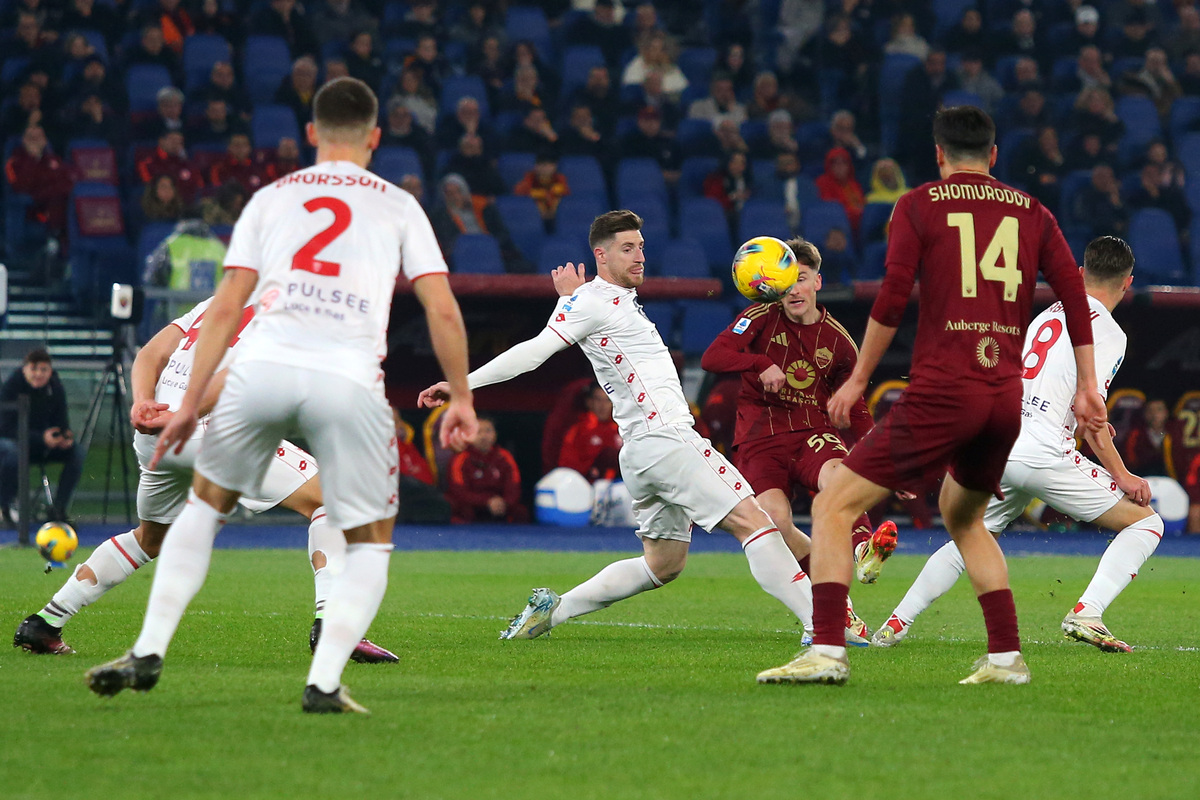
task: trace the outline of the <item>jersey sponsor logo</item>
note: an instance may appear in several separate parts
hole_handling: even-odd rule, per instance
[[[814,352],[814,359],[818,367],[823,370],[828,368],[832,364],[833,358],[833,353],[828,347],[821,347]]]
[[[788,342],[786,331],[782,332],[771,338],[771,343],[777,344],[787,348]]]
[[[296,311],[329,317],[339,321],[345,321],[345,314],[336,308],[342,307],[361,314],[368,314],[370,310],[370,301],[364,297],[337,289],[329,290],[304,281],[297,283],[288,283],[286,293],[289,299],[284,303],[284,310]],[[315,301],[311,307],[304,299]]]
[[[984,367],[989,369],[994,367],[999,363],[1000,349],[998,342],[990,336],[984,336],[979,341],[976,348],[976,356],[979,363]]]
[[[812,365],[807,361],[803,359],[798,359],[787,366],[785,373],[786,379],[789,385],[798,390],[802,390],[806,389],[814,383],[817,374]]]
[[[751,320],[745,317],[741,317],[737,322],[732,329],[734,334],[742,334],[747,330],[751,322]]]

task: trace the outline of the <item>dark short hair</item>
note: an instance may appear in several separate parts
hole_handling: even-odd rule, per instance
[[[39,347],[31,350],[26,354],[24,359],[23,364],[28,364],[51,363],[51,357],[48,351],[44,348]]]
[[[822,264],[822,258],[816,245],[802,237],[797,236],[784,242],[792,251],[800,263],[811,268],[814,272],[819,272]]]
[[[1113,283],[1122,281],[1131,274],[1135,264],[1135,258],[1131,247],[1123,240],[1114,236],[1101,236],[1094,239],[1087,245],[1084,255],[1084,265],[1085,276],[1091,280],[1104,283]]]
[[[996,129],[992,118],[983,110],[973,106],[952,106],[941,110],[934,116],[933,127],[934,140],[951,161],[976,160],[987,161],[995,143]]]
[[[365,134],[373,128],[378,118],[378,101],[375,94],[365,82],[351,77],[340,77],[326,83],[316,92],[313,101],[313,122],[321,132],[328,134]]]
[[[643,225],[643,219],[633,211],[627,210],[613,210],[600,215],[594,219],[589,231],[589,246],[592,250],[610,243],[617,233],[628,231],[640,231]]]

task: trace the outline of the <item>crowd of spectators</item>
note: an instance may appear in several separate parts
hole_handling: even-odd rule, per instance
[[[772,3],[747,0],[587,0],[436,2],[427,0],[3,0],[3,102],[0,112],[9,194],[28,196],[27,221],[40,225],[69,252],[67,202],[75,182],[90,180],[73,155],[80,140],[112,148],[127,236],[133,240],[145,221],[170,221],[201,213],[216,226],[228,225],[252,191],[312,160],[303,132],[315,90],[328,79],[347,74],[368,82],[380,93],[383,146],[412,155],[401,170],[377,166],[391,180],[408,183],[441,221],[438,236],[450,257],[461,234],[496,238],[506,271],[535,270],[543,236],[521,236],[526,221],[495,213],[495,198],[516,193],[533,198],[545,235],[555,235],[560,201],[574,193],[598,197],[600,204],[642,205],[655,229],[686,237],[682,208],[688,198],[711,198],[725,213],[731,239],[761,231],[741,231],[743,214],[777,206],[790,232],[806,230],[805,211],[825,203],[843,209],[816,244],[846,253],[847,278],[870,273],[869,254],[886,233],[867,206],[892,202],[906,188],[937,176],[930,143],[931,115],[941,103],[976,103],[995,115],[1002,152],[997,175],[1033,193],[1058,215],[1073,244],[1102,233],[1127,234],[1142,209],[1163,210],[1186,253],[1195,203],[1184,180],[1190,134],[1200,130],[1200,12],[1192,1],[1115,0],[1097,7],[1075,0],[987,0],[976,7],[948,0],[781,0]],[[621,185],[620,166],[630,159],[650,159],[663,174],[662,188]],[[244,66],[272,42],[286,61],[273,88]],[[138,107],[134,96],[146,67],[162,68],[170,80],[153,94],[151,107]],[[580,159],[599,165],[602,185],[576,186]],[[279,122],[278,109],[288,109],[296,124]]]

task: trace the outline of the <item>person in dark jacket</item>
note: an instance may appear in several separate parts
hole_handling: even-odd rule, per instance
[[[479,420],[479,430],[473,443],[463,452],[456,455],[450,464],[447,479],[447,493],[452,509],[452,523],[482,522],[528,522],[528,510],[520,502],[520,473],[514,458],[509,451],[496,445],[497,437],[494,422],[485,416]]]

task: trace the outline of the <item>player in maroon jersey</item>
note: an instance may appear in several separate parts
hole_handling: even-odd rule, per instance
[[[850,582],[850,527],[859,514],[896,490],[914,487],[922,480],[947,470],[939,501],[948,531],[961,552],[981,605],[988,634],[988,654],[962,683],[1028,683],[1030,673],[1021,656],[1017,620],[1003,554],[982,523],[986,504],[997,491],[1007,457],[1021,427],[1021,350],[1039,269],[1063,303],[1077,366],[1075,413],[1087,429],[1098,430],[1106,421],[1106,409],[1097,388],[1089,311],[1082,279],[1056,221],[1038,201],[993,179],[989,171],[996,159],[995,125],[985,111],[960,105],[938,112],[933,128],[941,180],[923,185],[899,199],[891,219],[885,279],[872,311],[856,368],[829,402],[830,419],[841,428],[849,425],[849,414],[895,334],[919,275],[919,316],[909,386],[879,425],[858,443],[815,500],[813,540],[814,645],[784,666],[759,673],[758,682],[844,683],[849,676],[841,614]]]
[[[1174,408],[1165,448],[1168,474],[1184,487],[1189,497],[1189,509],[1187,525],[1187,533],[1200,533],[1200,391],[1189,391],[1179,398]]]
[[[828,481],[830,473],[849,452],[844,441],[829,419],[825,405],[835,390],[849,377],[857,360],[857,346],[847,331],[815,299],[821,284],[821,255],[814,245],[798,237],[787,242],[800,264],[797,282],[779,302],[756,304],[746,309],[706,350],[700,366],[713,373],[742,373],[742,382],[738,397],[733,462],[754,488],[760,503],[780,529],[804,571],[808,572],[809,540],[792,522],[791,498],[799,487],[816,494]],[[868,515],[862,514],[854,525],[855,563],[860,582],[875,582],[884,561],[896,547],[895,523],[885,522],[873,536]],[[852,434],[857,439],[870,430],[874,423],[864,401],[860,399],[852,411]],[[851,613],[846,625],[848,642],[862,646],[869,644],[866,626]]]

